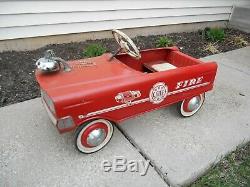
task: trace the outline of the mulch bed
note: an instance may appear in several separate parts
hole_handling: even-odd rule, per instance
[[[53,49],[56,55],[66,60],[73,59],[78,59],[82,58],[82,52],[90,43],[98,43],[105,47],[110,52],[115,51],[118,47],[114,39],[103,39],[99,40],[86,41],[77,43],[59,44],[49,45],[39,49],[31,51],[20,51],[22,52],[12,51],[4,52],[0,53],[0,107],[38,97],[40,96],[39,87],[34,78],[35,64],[36,60],[43,56],[45,50],[49,49]],[[209,42],[203,39],[199,32],[191,32],[187,33],[183,32],[184,33],[174,33],[166,35],[171,38],[178,47],[185,53],[196,58],[200,58],[206,56],[211,55],[211,52],[204,50],[205,47]],[[226,37],[223,42],[217,43],[219,52],[224,52],[236,49],[243,47],[241,46],[235,45],[232,41],[235,36],[241,35],[250,44],[250,34],[245,33],[237,30],[225,29]],[[141,36],[132,39],[140,49],[155,48],[156,40],[161,36]]]

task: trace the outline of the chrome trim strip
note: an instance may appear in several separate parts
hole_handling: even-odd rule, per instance
[[[86,115],[79,115],[78,118],[81,119],[97,115],[109,112],[120,109],[131,106],[138,104],[144,103],[150,101],[150,99],[148,98],[144,98],[144,99],[133,101],[127,104],[118,105],[116,106],[107,108],[93,112],[91,112]],[[168,95],[172,95],[180,93],[186,91],[191,90],[196,88],[205,86],[209,84],[211,82],[207,82],[200,84],[185,88],[179,90],[171,91],[173,92],[168,92]]]
[[[41,99],[43,104],[46,110],[46,112],[47,112],[49,117],[53,124],[54,125],[56,126],[57,122],[57,120],[49,109],[46,103],[42,97]]]

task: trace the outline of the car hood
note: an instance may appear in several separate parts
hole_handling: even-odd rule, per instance
[[[121,62],[114,57],[110,62],[109,59],[111,54],[105,54],[98,57],[93,58],[76,60],[72,61],[68,61],[69,65],[73,68],[70,72],[66,72],[62,71],[58,72],[44,74],[38,70],[36,72],[36,78],[41,88],[48,93],[52,97],[57,95],[71,93],[75,94],[79,91],[87,93],[93,90],[107,89],[107,87],[111,87],[115,84],[121,84],[134,79],[134,76],[138,76],[143,74],[139,72],[132,69]]]

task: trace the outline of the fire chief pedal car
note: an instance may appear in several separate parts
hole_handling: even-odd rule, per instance
[[[111,139],[113,132],[113,125],[128,118],[173,104],[178,102],[178,109],[181,115],[185,117],[191,116],[197,112],[203,104],[205,99],[205,93],[213,88],[214,81],[217,69],[217,64],[213,62],[204,63],[200,60],[191,57],[182,53],[176,47],[168,48],[160,48],[143,50],[139,51],[131,39],[119,30],[112,30],[114,37],[120,47],[115,54],[107,53],[101,56],[92,58],[68,61],[67,62],[57,56],[50,50],[47,51],[44,57],[39,59],[36,63],[37,66],[36,77],[41,89],[41,97],[45,108],[51,120],[61,134],[62,133],[75,130],[75,145],[80,152],[87,153],[92,153],[97,151],[104,147]]]

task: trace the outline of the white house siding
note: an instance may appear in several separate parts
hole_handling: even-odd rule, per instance
[[[128,28],[154,26],[198,22],[217,21],[228,20],[231,12],[233,4],[244,5],[250,5],[250,0],[169,0],[155,1],[151,0],[137,1],[120,1],[116,0],[110,1],[63,1],[59,0],[55,1],[37,1],[33,0],[25,1],[20,0],[18,1],[0,1],[0,40],[23,38],[42,36],[77,33],[108,30],[115,28],[121,29],[124,28]]]

